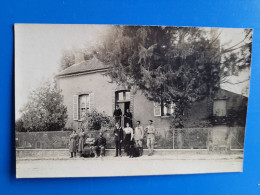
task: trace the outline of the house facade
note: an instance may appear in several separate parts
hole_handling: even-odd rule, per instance
[[[64,104],[66,105],[68,112],[68,121],[65,127],[71,127],[76,128],[79,126],[81,119],[83,113],[94,108],[100,112],[104,112],[112,117],[116,105],[118,104],[124,114],[128,108],[133,116],[133,124],[139,119],[143,125],[148,124],[148,120],[153,120],[155,125],[161,128],[169,128],[169,114],[173,113],[174,108],[165,107],[163,111],[165,116],[162,116],[161,106],[154,103],[154,102],[147,100],[141,91],[136,91],[119,86],[114,83],[111,83],[109,77],[105,76],[107,69],[97,58],[92,58],[91,60],[83,61],[72,66],[59,73],[57,76],[58,85],[61,90],[64,97]],[[123,120],[121,124],[125,124]]]
[[[164,131],[170,129],[170,124],[172,119],[171,115],[174,114],[174,105],[162,106],[150,101],[143,95],[141,91],[135,91],[132,89],[128,89],[111,82],[109,77],[105,75],[107,67],[94,56],[91,60],[80,60],[75,64],[64,70],[57,75],[57,79],[58,85],[61,90],[64,97],[64,104],[66,105],[68,113],[68,120],[66,126],[68,128],[78,129],[83,113],[95,108],[98,112],[105,112],[107,115],[112,116],[116,106],[118,104],[124,114],[128,108],[133,116],[133,126],[135,126],[136,121],[140,120],[142,125],[144,126],[148,125],[148,120],[153,120],[157,131]],[[214,125],[212,128],[218,131],[227,131],[229,125],[225,120],[230,112],[240,112],[241,109],[246,109],[248,98],[220,88],[214,97],[205,97],[202,101],[196,102],[189,108],[186,109],[184,113],[184,128],[196,128],[205,126],[209,119],[213,120]],[[238,124],[235,120],[232,126],[240,126],[244,128],[242,124]],[[245,120],[246,115],[241,117]],[[122,126],[124,125],[124,121],[122,121]]]

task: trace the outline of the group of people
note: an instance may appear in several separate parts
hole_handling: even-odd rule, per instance
[[[137,121],[137,125],[134,130],[130,125],[129,123],[126,123],[126,128],[121,128],[120,123],[116,123],[116,126],[114,131],[115,139],[116,152],[115,157],[120,156],[121,156],[121,148],[123,141],[124,143],[124,150],[127,156],[131,157],[129,158],[140,156],[144,155],[143,154],[143,144],[144,134],[147,133],[147,145],[149,152],[149,156],[153,154],[154,150],[155,130],[152,120],[149,120],[149,124],[144,130],[143,128],[140,121]]]
[[[149,125],[145,129],[141,126],[141,122],[137,120],[137,126],[133,129],[128,122],[126,123],[126,127],[124,128],[121,127],[120,123],[117,122],[115,128],[113,132],[115,143],[116,150],[115,157],[122,156],[122,147],[124,143],[124,150],[127,156],[131,158],[143,155],[143,143],[145,132],[147,140],[147,145],[149,152],[149,156],[153,155],[154,149],[155,133],[155,129],[153,125],[153,121],[149,119]],[[82,156],[87,139],[85,134],[84,129],[80,129],[80,133],[79,131],[78,135],[74,129],[69,139],[70,146],[69,144],[69,150],[71,154],[71,158],[76,157],[77,151]],[[103,137],[103,133],[101,131],[97,139],[93,141],[93,146],[91,146],[91,150],[94,154],[97,158],[99,153],[101,157],[105,155],[106,138]]]
[[[73,130],[69,138],[69,151],[71,155],[70,158],[76,157],[76,152],[80,153],[80,156],[81,158],[84,150],[84,146],[85,146],[88,139],[86,139],[86,135],[84,131],[84,129],[80,129],[80,132],[77,134],[75,130]],[[98,157],[98,152],[102,158],[103,155],[104,157],[105,152],[106,140],[103,136],[103,133],[101,132],[100,131],[99,136],[96,140],[94,140],[92,145],[94,145],[90,148],[92,153],[94,153],[95,157]]]
[[[135,129],[133,131],[132,126],[132,113],[128,110],[130,109],[126,109],[126,113],[123,115],[119,105],[116,105],[116,109],[114,111],[113,115],[115,119],[116,123],[116,127],[114,131],[115,136],[116,154],[115,156],[121,156],[121,145],[123,141],[124,140],[126,154],[130,157],[132,157],[139,151],[140,155],[144,154],[143,153],[143,146],[144,130],[142,126],[140,121],[137,121],[137,125]],[[149,150],[149,156],[153,154],[154,146],[155,133],[155,129],[153,125],[153,121],[149,120],[149,124],[145,129],[146,134],[147,132],[147,146]],[[123,116],[124,118],[124,122],[127,126],[123,129],[125,130],[122,129],[121,124],[121,120]],[[125,134],[125,137],[123,140],[123,132],[124,130]]]
[[[127,123],[128,123],[130,127],[131,126],[132,128],[132,114],[129,109],[126,109],[126,111],[124,115],[122,115],[122,111],[119,106],[120,105],[116,105],[116,109],[114,111],[113,115],[115,119],[116,123],[117,123],[121,124],[121,120],[123,116],[124,118],[125,125]]]

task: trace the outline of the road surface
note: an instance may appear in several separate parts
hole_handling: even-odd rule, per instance
[[[228,172],[242,172],[243,158],[221,158],[205,159],[201,158],[195,159],[173,159],[165,157],[163,158],[155,158],[143,157],[130,159],[126,157],[105,157],[103,158],[83,158],[69,159],[35,160],[31,159],[21,160],[17,159],[16,172],[17,178],[37,178],[42,177],[46,178],[55,177],[85,177],[108,176],[116,176],[139,175],[154,175],[198,173]]]

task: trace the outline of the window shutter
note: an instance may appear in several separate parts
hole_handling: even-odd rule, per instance
[[[154,102],[154,116],[161,116],[161,105],[158,103]]]
[[[78,116],[79,112],[78,107],[78,95],[73,95],[73,120],[78,120]]]
[[[226,116],[226,100],[215,100],[213,104],[213,115],[216,116]]]
[[[89,96],[89,106],[90,112],[95,108],[95,104],[94,93],[90,93]]]
[[[112,90],[112,116],[115,109],[115,100],[116,102],[115,95],[115,90]]]

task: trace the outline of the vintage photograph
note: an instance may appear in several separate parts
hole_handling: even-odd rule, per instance
[[[249,91],[253,29],[157,26],[41,24],[15,24],[15,132],[16,154],[16,178],[83,177],[186,174],[226,172],[242,172],[246,121]]]

